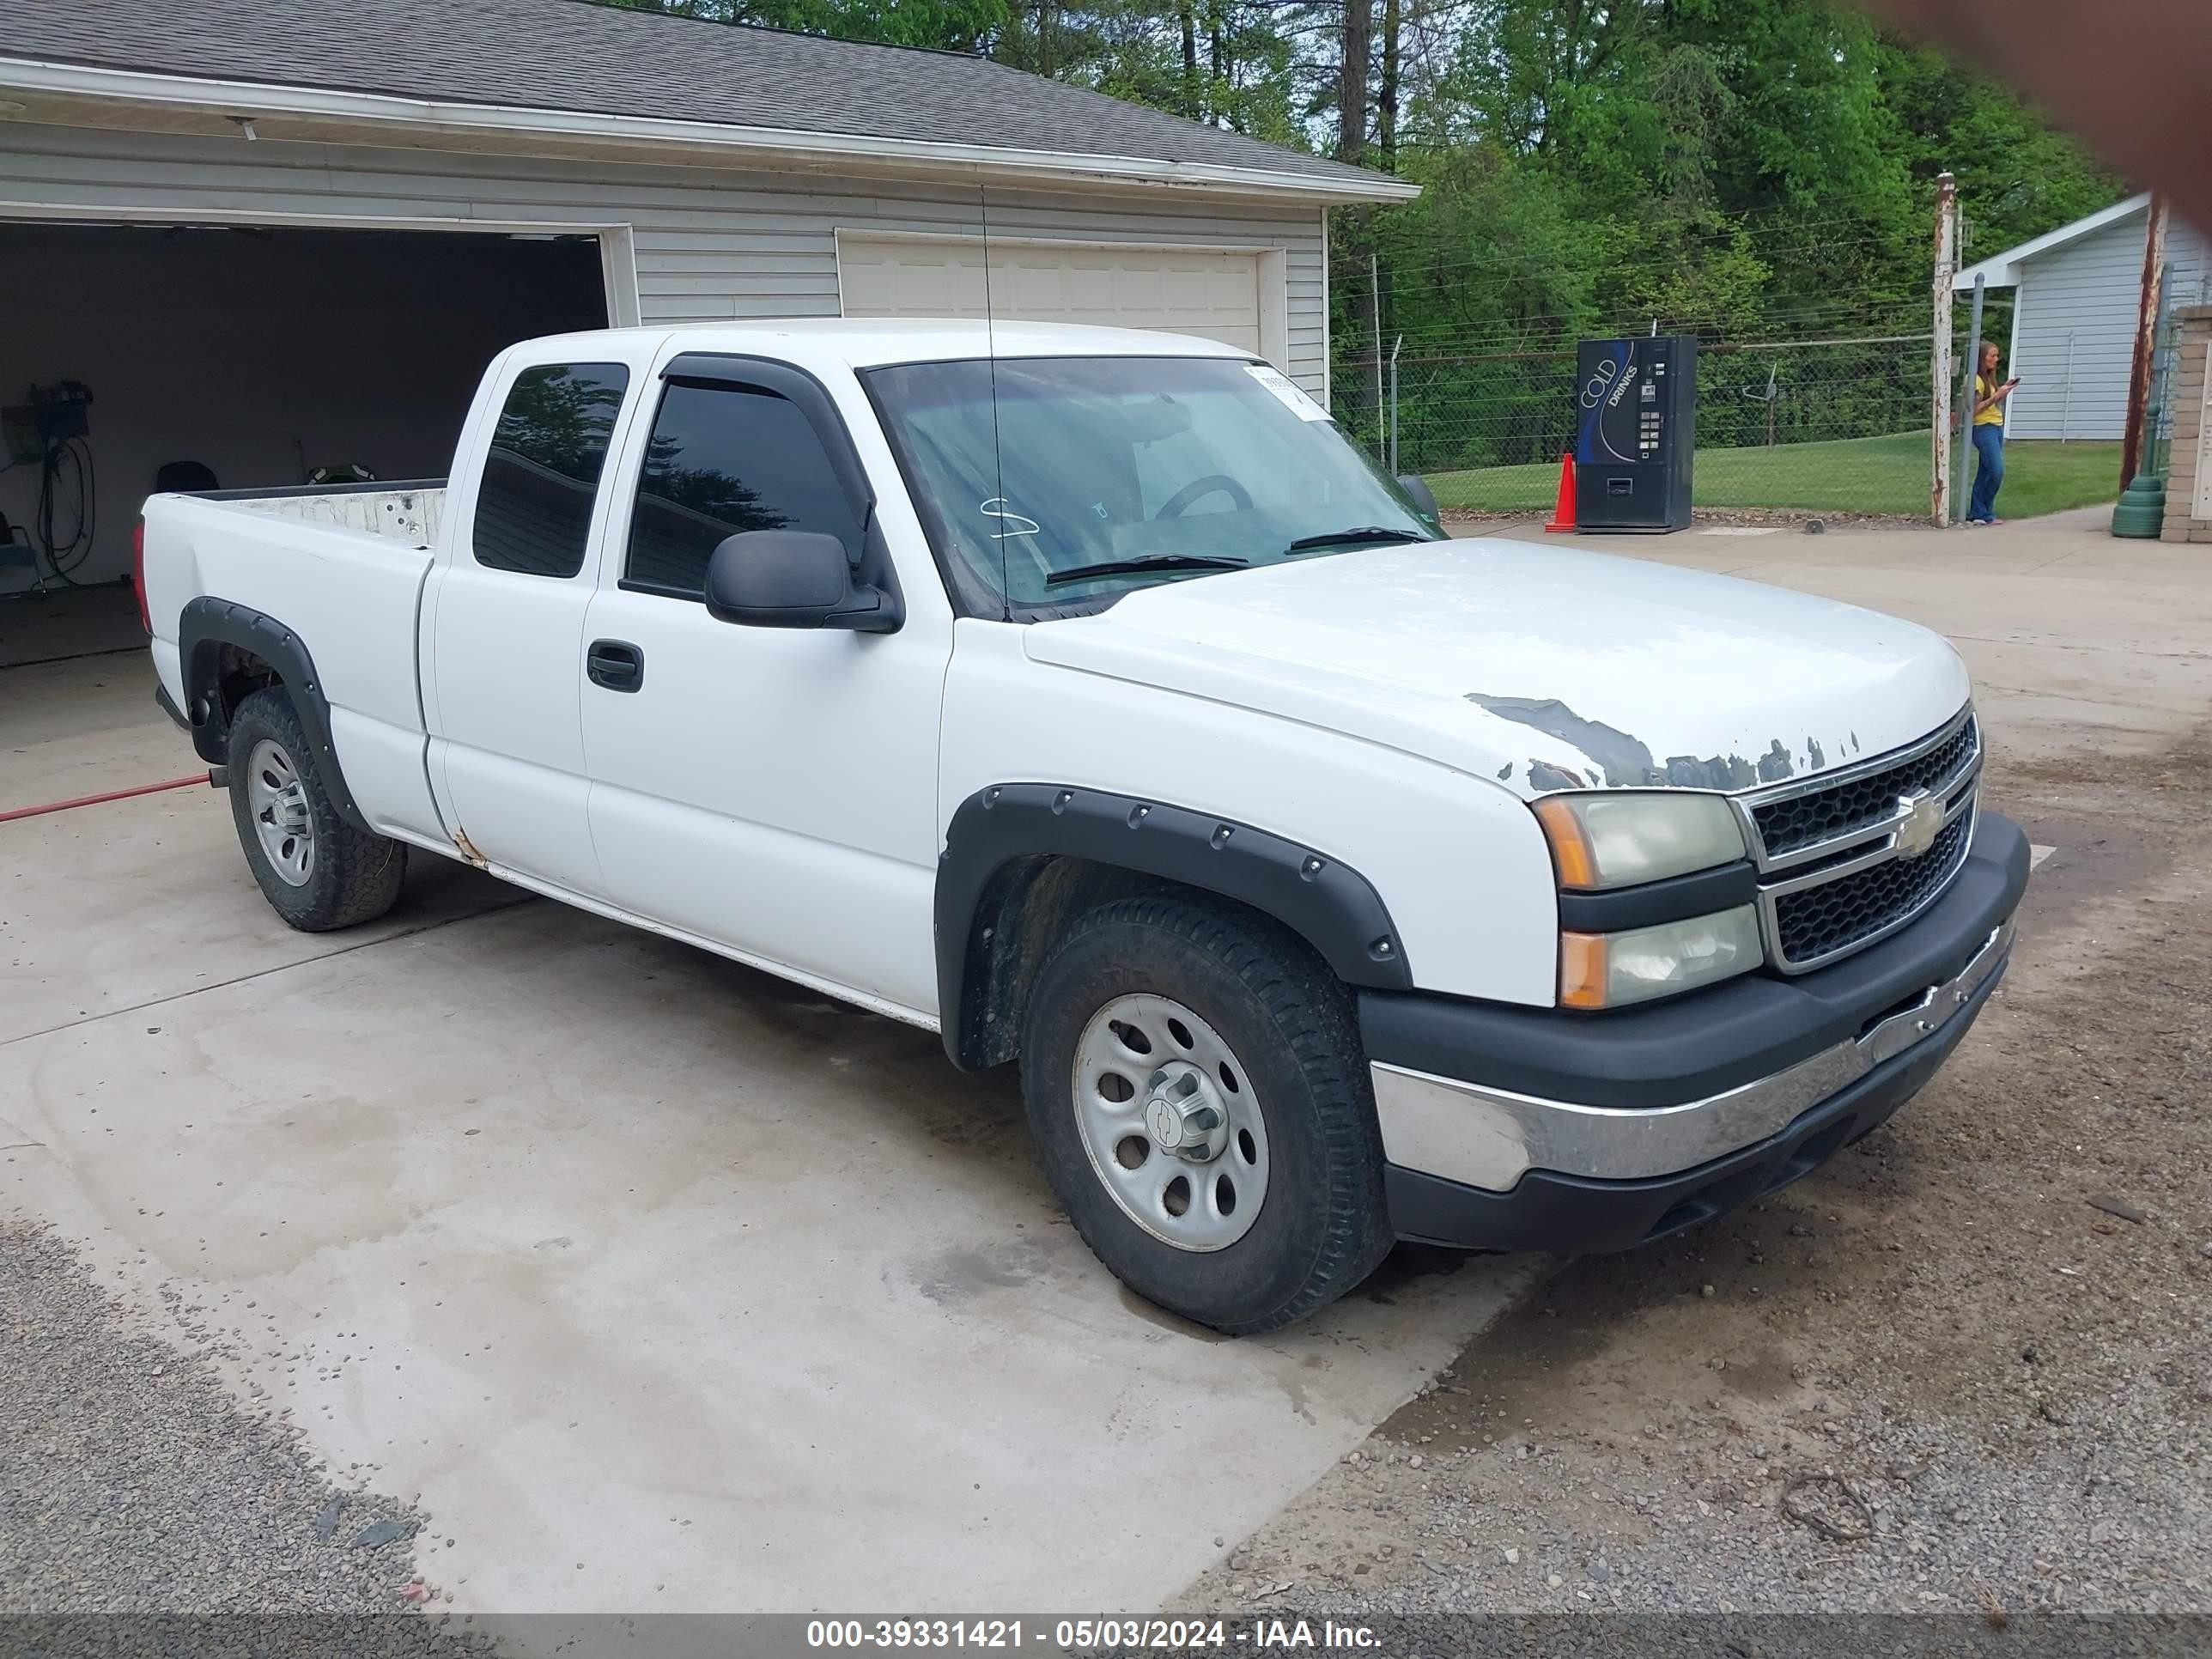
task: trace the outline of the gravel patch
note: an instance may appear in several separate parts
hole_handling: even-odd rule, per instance
[[[1431,1613],[1938,1614],[1950,1629],[2062,1629],[2069,1613],[2183,1616],[2189,1640],[2212,1644],[2212,746],[2201,738],[2117,775],[2085,781],[2079,762],[1992,769],[1990,799],[2060,850],[2032,885],[2014,970],[1946,1073],[1886,1127],[1762,1205],[1637,1253],[1577,1261],[1483,1337],[1346,1462],[1181,1598],[1186,1607],[1265,1613],[1296,1606],[1382,1620]]]
[[[80,1615],[319,1614],[313,1621],[207,1620],[184,1626],[198,1650],[219,1648],[252,1626],[275,1652],[337,1650],[441,1655],[482,1651],[460,1621],[424,1617],[422,1604],[443,1592],[417,1574],[412,1542],[425,1517],[393,1497],[340,1486],[293,1428],[268,1408],[240,1409],[204,1354],[231,1346],[173,1291],[163,1293],[195,1353],[174,1346],[100,1285],[69,1244],[50,1229],[0,1219],[0,1614],[10,1615],[9,1642],[41,1632],[56,1651],[119,1652],[156,1642],[156,1621]]]

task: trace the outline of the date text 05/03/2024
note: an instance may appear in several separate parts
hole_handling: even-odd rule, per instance
[[[1264,1650],[1372,1651],[1380,1644],[1375,1632],[1364,1626],[1291,1618],[1236,1621],[1217,1619],[1075,1618],[1052,1620],[933,1618],[930,1619],[816,1619],[806,1625],[806,1646],[812,1650],[881,1650],[1035,1649],[1076,1653],[1137,1650],[1200,1653]]]

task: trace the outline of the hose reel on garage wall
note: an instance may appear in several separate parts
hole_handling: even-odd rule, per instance
[[[89,439],[88,410],[94,398],[90,387],[81,381],[65,380],[45,386],[31,386],[27,403],[0,410],[0,431],[4,433],[8,467],[28,465],[39,468],[39,483],[33,522],[27,526],[9,526],[0,518],[1,562],[28,565],[40,586],[48,577],[75,586],[74,574],[91,555],[94,530],[94,469]]]

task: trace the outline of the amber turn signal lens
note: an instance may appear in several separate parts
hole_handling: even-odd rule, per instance
[[[1545,832],[1553,857],[1559,886],[1570,889],[1595,889],[1599,885],[1595,859],[1584,827],[1565,798],[1553,795],[1534,802],[1533,810]]]
[[[1560,1005],[1566,1007],[1595,1010],[1607,1006],[1608,939],[1607,935],[1564,931],[1560,936]]]

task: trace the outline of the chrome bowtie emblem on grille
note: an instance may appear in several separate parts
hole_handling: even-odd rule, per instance
[[[1942,800],[1931,794],[1923,793],[1899,798],[1898,805],[1905,815],[1895,833],[1894,846],[1898,857],[1908,860],[1918,858],[1929,851],[1943,827],[1945,813]]]

